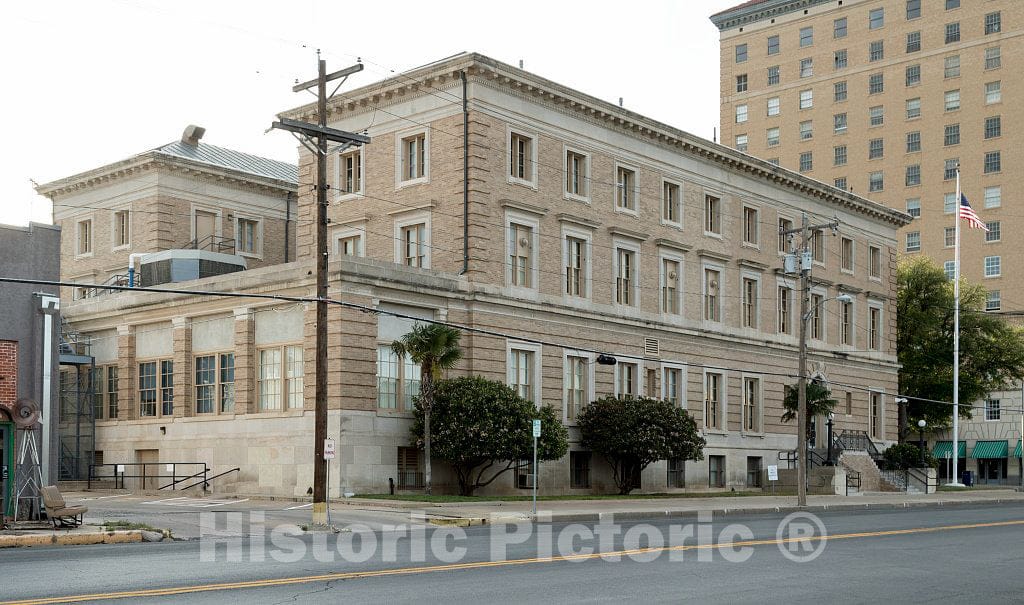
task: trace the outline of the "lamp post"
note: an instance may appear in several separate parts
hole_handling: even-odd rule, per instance
[[[830,412],[827,418],[827,437],[828,441],[827,448],[827,457],[826,466],[834,466],[833,455],[833,433],[834,413]]]
[[[926,422],[924,419],[920,419],[917,424],[919,431],[919,446],[920,460],[921,468],[924,468],[925,464],[924,445],[924,430],[926,426]]]

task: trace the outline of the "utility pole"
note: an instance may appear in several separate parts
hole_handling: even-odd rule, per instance
[[[809,246],[811,234],[818,230],[829,228],[835,233],[838,228],[838,219],[819,225],[810,225],[807,215],[803,212],[800,228],[780,231],[783,236],[799,233],[801,238],[798,255],[791,252],[785,259],[784,273],[791,274],[799,271],[800,276],[799,289],[800,300],[799,317],[798,387],[798,405],[797,424],[798,448],[797,479],[798,506],[803,507],[807,505],[807,492],[808,460],[806,426],[807,422],[806,381],[807,349],[807,321],[809,317],[808,308],[810,297],[810,274],[813,263],[813,254]]]
[[[327,163],[328,141],[340,142],[345,146],[370,143],[369,137],[327,127],[327,102],[350,75],[364,69],[361,63],[330,74],[326,74],[326,61],[318,58],[318,79],[293,86],[293,92],[299,92],[316,86],[318,121],[316,125],[284,118],[272,124],[272,128],[286,130],[301,136],[300,142],[317,156],[316,215],[316,369],[314,431],[314,472],[312,525],[317,526],[327,526],[327,468],[324,454],[327,435],[327,338],[328,256],[327,233]],[[326,90],[326,83],[339,78],[344,78],[329,96]],[[308,142],[316,141],[312,148]]]

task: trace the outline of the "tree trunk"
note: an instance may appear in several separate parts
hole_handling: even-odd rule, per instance
[[[908,429],[907,406],[907,402],[902,402],[898,404],[898,442],[902,443],[906,442]]]
[[[423,404],[424,416],[424,450],[425,454],[424,469],[424,493],[431,496],[432,490],[431,465],[431,412],[433,401],[433,380],[429,370],[423,367],[421,387],[421,400]]]

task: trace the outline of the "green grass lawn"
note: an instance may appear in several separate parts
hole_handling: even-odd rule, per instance
[[[549,496],[538,495],[538,501],[608,500],[630,500],[676,498],[742,497],[773,495],[769,492],[755,491],[745,491],[735,492],[729,492],[636,494],[624,495],[613,494],[601,495],[590,494]],[[493,502],[497,501],[508,502],[531,501],[532,497],[528,495],[520,496],[466,496],[443,494],[426,495],[422,494],[360,494],[353,497],[359,498],[436,503],[475,502]],[[779,490],[775,495],[792,495]]]

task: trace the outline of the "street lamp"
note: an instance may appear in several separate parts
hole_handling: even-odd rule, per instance
[[[920,460],[921,468],[925,468],[924,431],[927,423],[924,419],[920,419],[917,424],[919,429],[919,440]]]
[[[834,466],[835,464],[833,460],[833,433],[834,413],[830,412],[827,418],[827,437],[828,441],[827,448],[827,457],[826,466]]]
[[[808,305],[810,293],[807,272],[802,272],[801,279],[801,306],[799,340],[798,373],[798,476],[798,506],[806,506],[807,476],[808,457],[806,433],[807,415],[806,386],[807,342],[807,322],[817,308],[829,300],[835,300],[845,304],[852,301],[852,296],[844,293],[832,298],[822,300],[808,310]]]

